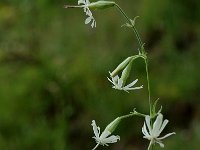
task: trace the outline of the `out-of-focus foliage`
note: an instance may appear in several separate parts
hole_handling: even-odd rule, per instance
[[[108,71],[112,71],[120,62],[128,56],[137,53],[137,42],[131,30],[120,27],[125,21],[115,9],[110,9],[103,11],[95,11],[94,15],[97,22],[97,28],[93,29],[84,24],[85,15],[81,9],[63,9],[63,4],[77,4],[75,0],[62,1],[44,0],[0,0],[0,7],[0,123],[0,149],[5,150],[67,150],[90,149],[96,144],[92,138],[93,132],[90,124],[94,118],[99,126],[104,127],[117,116],[129,113],[135,107],[140,111],[148,114],[148,105],[146,89],[129,93],[113,90],[106,78]],[[165,131],[174,131],[178,134],[164,141],[167,149],[198,150],[200,138],[200,105],[199,101],[200,93],[200,71],[199,67],[200,63],[200,0],[142,0],[138,1],[126,0],[116,0],[132,19],[139,14],[140,18],[137,22],[137,26],[148,51],[150,59],[150,71],[152,99],[160,98],[159,104],[163,106],[163,112],[170,122]],[[136,117],[128,119],[121,123],[116,133],[121,135],[121,141],[109,147],[98,148],[120,150],[139,149],[146,149],[149,142],[142,139],[141,128],[144,120]],[[132,79],[138,78],[140,82],[137,84],[142,84],[146,87],[144,65],[142,61],[138,61],[133,66]]]

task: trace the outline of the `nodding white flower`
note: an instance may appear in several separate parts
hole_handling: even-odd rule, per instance
[[[151,126],[150,121],[150,116],[147,115],[145,118],[145,120],[144,124],[142,128],[142,131],[144,135],[143,138],[150,140],[150,143],[148,147],[148,150],[150,150],[150,146],[155,143],[158,143],[163,149],[164,145],[162,142],[162,140],[174,134],[175,134],[175,132],[169,133],[162,137],[159,137],[161,133],[169,121],[166,118],[163,122],[163,115],[160,113],[159,113],[153,125],[153,127]],[[147,129],[148,127],[148,131]]]
[[[80,6],[83,7],[84,11],[88,17],[85,19],[85,24],[90,24],[88,23],[92,22],[91,25],[92,29],[94,27],[96,27],[96,22],[93,16],[91,11],[90,10],[88,6],[90,5],[90,1],[88,0],[78,0],[78,5],[82,5]]]
[[[100,127],[97,127],[95,120],[93,120],[91,125],[92,125],[95,136],[93,137],[95,140],[97,144],[93,149],[94,150],[100,145],[101,145],[105,146],[104,145],[108,146],[109,143],[114,143],[118,141],[119,139],[120,141],[120,136],[117,135],[116,137],[115,135],[109,136],[111,133],[111,131],[109,131],[110,125],[108,125],[102,133],[100,136]]]
[[[109,81],[113,84],[112,88],[119,90],[123,90],[127,92],[130,90],[134,90],[143,88],[143,85],[138,87],[132,87],[137,83],[138,79],[135,80],[129,84],[125,86],[123,86],[123,80],[120,78],[119,77],[117,74],[115,77],[111,77],[111,79],[107,77]]]

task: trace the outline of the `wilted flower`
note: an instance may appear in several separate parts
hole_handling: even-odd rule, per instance
[[[120,136],[111,135],[111,134],[114,130],[120,121],[120,118],[118,118],[116,119],[108,125],[102,133],[100,136],[100,127],[97,127],[95,120],[93,120],[91,125],[92,125],[95,136],[93,137],[95,140],[97,144],[93,149],[93,150],[97,148],[99,145],[103,145],[104,147],[104,145],[108,146],[109,143],[114,143],[118,141],[119,139],[120,141]]]
[[[94,27],[96,27],[96,22],[93,16],[91,11],[90,10],[88,6],[90,3],[90,1],[88,0],[78,0],[78,5],[82,4],[84,4],[80,6],[83,6],[84,11],[88,17],[87,19],[86,17],[85,24],[91,23],[89,22],[93,22],[91,24],[92,29]]]
[[[117,74],[115,77],[111,77],[111,80],[109,77],[108,80],[113,84],[112,88],[120,90],[123,90],[127,92],[130,90],[134,90],[143,88],[143,85],[138,87],[131,87],[135,85],[138,80],[138,79],[135,80],[129,84],[125,86],[123,86],[123,80],[120,78],[119,77]]]
[[[93,16],[91,11],[89,10],[92,9],[104,9],[112,7],[116,5],[116,3],[112,1],[106,1],[102,0],[95,2],[90,3],[90,1],[88,0],[78,0],[78,6],[65,5],[64,8],[83,8],[85,13],[86,13],[87,17],[88,16],[85,21],[85,24],[87,24],[91,22],[91,27],[93,27],[91,28],[96,27],[96,22]]]
[[[166,118],[163,122],[163,116],[160,112],[157,117],[153,125],[153,127],[151,126],[150,121],[150,116],[147,115],[145,118],[145,120],[144,124],[142,128],[142,131],[144,135],[143,138],[150,140],[150,143],[148,147],[148,150],[150,150],[150,146],[155,143],[158,143],[163,149],[164,145],[162,142],[162,139],[164,139],[170,136],[171,135],[175,134],[175,132],[170,133],[165,135],[166,136],[160,137],[159,137],[161,133],[169,121]],[[147,129],[148,127],[148,131]]]
[[[65,5],[64,8],[83,8],[84,10],[84,11],[88,17],[85,19],[85,24],[87,24],[91,22],[91,27],[93,27],[91,28],[96,27],[96,22],[92,14],[92,13],[89,8],[91,4],[89,0],[78,0],[78,6]]]

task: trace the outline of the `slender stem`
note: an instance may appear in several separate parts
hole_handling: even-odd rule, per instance
[[[134,114],[130,114],[122,116],[119,118],[123,119],[134,116]]]
[[[139,113],[134,110],[134,111],[127,115],[121,116],[120,119],[124,119],[129,117],[136,116],[145,117],[147,115],[140,113]]]
[[[147,58],[143,59],[145,60],[145,64],[146,68],[145,66],[146,72],[147,81],[148,91],[148,97],[149,101],[150,113],[150,117],[151,115],[152,110],[151,106],[152,106],[151,102],[151,98],[150,85],[149,79],[148,66],[148,62]]]
[[[129,23],[130,23],[135,34],[137,39],[141,49],[143,46],[142,41],[138,33],[136,28],[129,18],[126,14],[121,8],[118,4],[115,3],[115,5],[117,8],[125,18],[128,22]]]
[[[70,5],[64,5],[64,8],[83,8],[83,6]]]
[[[128,22],[129,23],[130,23],[135,34],[141,49],[142,49],[142,54],[143,53],[145,53],[145,51],[143,47],[143,45],[140,37],[135,26],[131,21],[127,15],[126,14],[121,8],[118,4],[115,4],[115,5],[118,9]],[[148,62],[147,58],[148,57],[144,58],[145,62],[146,73],[147,77],[148,94],[149,103],[150,111],[150,116],[151,114],[151,108],[152,110],[151,105],[151,99],[150,86],[149,79],[148,66]],[[143,51],[144,50],[144,52]]]

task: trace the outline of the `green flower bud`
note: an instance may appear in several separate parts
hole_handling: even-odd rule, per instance
[[[115,130],[119,123],[120,123],[121,119],[122,118],[118,117],[108,125],[106,125],[108,126],[104,129],[110,132],[111,133]]]
[[[120,71],[126,67],[130,61],[131,61],[132,57],[127,57],[129,58],[126,58],[123,62],[119,64],[115,70],[110,74],[112,76],[110,77],[115,77],[118,73]]]
[[[115,2],[111,1],[96,1],[98,2],[93,2],[88,5],[89,8],[94,9],[104,9],[109,8],[115,6]]]
[[[132,61],[130,62],[129,63],[123,71],[121,76],[121,80],[123,81],[122,87],[123,86],[126,84],[126,81],[129,76],[131,69],[132,65]]]

